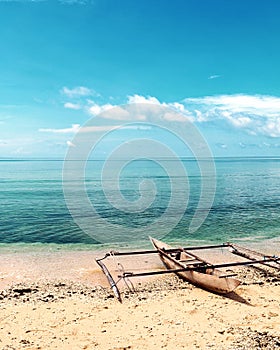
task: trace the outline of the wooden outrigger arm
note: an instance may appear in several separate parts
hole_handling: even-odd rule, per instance
[[[121,295],[119,290],[117,286],[117,284],[110,273],[107,267],[106,266],[101,260],[103,260],[106,256],[100,259],[96,259],[97,264],[100,266],[106,277],[110,285],[112,290],[116,297],[120,302],[122,302]]]
[[[166,249],[165,251],[168,253],[177,252],[182,250],[202,250],[207,249],[222,248],[226,248],[231,245],[229,244],[231,243],[221,243],[223,244],[214,245],[194,246],[187,247],[183,248],[176,248]],[[112,256],[112,255],[117,256],[139,255],[154,254],[158,254],[158,250],[143,250],[139,251],[129,251],[125,252],[111,251],[108,253],[106,253],[103,259]]]
[[[236,244],[229,243],[229,248],[231,253],[242,257],[251,261],[255,261],[259,259],[261,257],[263,258],[263,262],[260,264],[266,265],[266,266],[280,270],[280,260],[275,256],[270,255],[266,255],[264,254],[248,248],[240,246]],[[271,259],[273,260],[268,260]]]
[[[201,265],[196,267],[188,267],[180,269],[173,269],[156,271],[146,272],[140,273],[126,272],[121,275],[117,276],[120,278],[131,277],[142,277],[152,275],[157,275],[171,273],[175,273],[187,271],[198,271],[202,268],[222,268],[226,267],[243,266],[250,265],[261,264],[265,261],[266,262],[280,262],[280,258],[270,258],[272,259],[267,259],[251,261],[239,262],[228,263],[218,264]],[[221,278],[226,277],[228,276],[221,276]]]

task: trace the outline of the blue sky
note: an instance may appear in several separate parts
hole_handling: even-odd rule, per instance
[[[144,102],[160,104],[179,110],[191,120],[203,134],[215,156],[280,156],[280,45],[280,1],[242,0],[229,1],[225,0],[150,0],[132,1],[104,0],[26,1],[0,0],[0,157],[64,157],[74,135],[87,120],[109,107],[134,102]]]

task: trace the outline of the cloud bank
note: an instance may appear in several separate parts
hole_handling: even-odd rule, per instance
[[[154,104],[169,107],[181,113],[192,122],[200,124],[208,122],[216,122],[223,121],[231,128],[242,130],[247,133],[253,135],[261,135],[275,138],[280,136],[280,98],[275,96],[253,95],[238,94],[234,95],[225,95],[209,96],[198,98],[187,98],[182,101],[167,102],[160,102],[156,97],[150,96],[147,97],[135,94],[127,97],[126,103],[133,103]],[[115,106],[111,104],[100,105],[96,103],[87,109],[90,115],[97,115],[105,110],[108,110]]]
[[[161,101],[156,96],[146,96],[135,94],[126,97],[123,104],[132,104],[136,103],[150,105],[148,104],[160,105],[181,113],[182,116],[190,121],[200,125],[212,123],[216,125],[222,124],[229,129],[243,131],[245,134],[258,136],[259,135],[271,138],[276,138],[280,137],[280,97],[274,96],[241,94],[208,96],[193,98],[186,98],[180,101],[167,102]],[[94,90],[81,86],[72,88],[64,87],[60,92],[70,100],[63,104],[65,108],[76,110],[82,110],[90,116],[96,116],[103,112],[108,111],[108,113],[103,113],[105,118],[119,120],[125,120],[126,116],[121,107],[115,104],[98,102],[98,95]],[[74,132],[78,130],[79,125],[77,124],[69,128],[56,130],[54,129],[41,129],[40,131],[48,132],[65,133]],[[170,113],[167,117],[171,121],[174,116]],[[135,115],[136,120],[141,120],[141,115]],[[96,96],[95,100],[89,99],[89,96]],[[77,104],[77,97],[79,100]]]
[[[199,98],[187,98],[183,101],[185,108],[190,110],[196,118],[195,120],[199,122],[207,122],[217,120],[224,120],[231,126],[238,129],[241,129],[252,135],[263,135],[271,137],[280,137],[280,97],[257,95],[239,95],[228,95],[210,96]]]

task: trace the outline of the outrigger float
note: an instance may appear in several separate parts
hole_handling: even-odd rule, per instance
[[[266,255],[233,243],[224,243],[216,245],[211,245],[197,246],[182,248],[174,248],[163,242],[150,237],[150,239],[155,249],[149,250],[122,252],[118,252],[112,251],[108,253],[102,258],[96,259],[97,264],[99,265],[107,278],[112,290],[119,301],[122,302],[121,294],[117,285],[121,280],[125,280],[132,277],[140,277],[170,273],[174,273],[190,283],[194,285],[209,291],[221,294],[226,294],[231,292],[238,287],[241,281],[235,278],[236,274],[232,273],[225,273],[218,269],[231,267],[242,266],[264,265],[276,269],[280,271],[280,257],[270,255]],[[103,262],[107,257],[114,256],[145,255],[147,254],[158,254],[161,260],[167,269],[165,270],[135,273],[124,271],[119,275],[116,282],[106,266]],[[218,264],[212,264],[196,255],[191,251],[198,250],[216,249],[217,248],[227,248],[228,251],[247,260],[244,261],[230,262]]]

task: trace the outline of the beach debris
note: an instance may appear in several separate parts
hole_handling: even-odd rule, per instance
[[[113,296],[110,289],[99,286],[92,287],[74,282],[64,281],[59,282],[55,281],[48,281],[44,282],[27,284],[29,283],[21,283],[0,291],[0,302],[12,301],[25,303],[30,301],[43,302],[55,302],[63,299],[70,298],[78,297],[87,298],[93,298],[103,300]]]
[[[273,335],[266,331],[253,330],[249,327],[248,329],[239,329],[238,332],[240,335],[227,350],[247,350],[258,349],[275,350],[280,348],[280,336]],[[236,333],[238,329],[233,329],[233,332]]]

